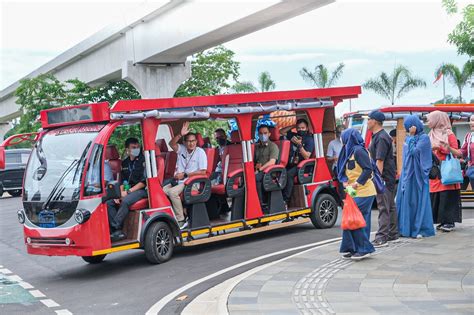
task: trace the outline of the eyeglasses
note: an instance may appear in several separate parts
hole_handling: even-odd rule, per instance
[[[193,140],[186,140],[186,142],[190,143],[197,142],[197,140],[195,139]]]

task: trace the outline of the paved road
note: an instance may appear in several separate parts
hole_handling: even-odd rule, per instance
[[[1,198],[0,203],[0,265],[9,270],[45,294],[47,299],[51,299],[61,306],[49,308],[27,294],[23,295],[22,303],[4,303],[10,301],[2,295],[2,284],[0,280],[0,313],[17,314],[28,312],[35,314],[54,314],[56,310],[66,309],[75,314],[137,314],[146,312],[152,305],[172,291],[188,283],[206,276],[224,268],[270,253],[341,236],[339,227],[326,230],[315,230],[310,223],[284,229],[197,247],[179,249],[172,260],[162,265],[150,265],[141,250],[131,251],[109,255],[101,265],[88,265],[78,257],[51,257],[27,255],[22,236],[22,229],[17,220],[15,211],[21,207],[21,198]],[[171,302],[161,313],[176,313],[183,309],[190,300],[202,292],[222,281],[267,262],[278,259],[293,253],[293,252],[272,257],[234,270],[223,275],[205,282],[185,292],[188,298],[181,302]],[[465,211],[465,218],[474,217],[474,211]],[[373,221],[378,213],[374,212]]]

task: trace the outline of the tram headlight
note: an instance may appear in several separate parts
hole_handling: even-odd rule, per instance
[[[17,211],[17,214],[18,220],[20,224],[24,224],[25,223],[26,217],[25,213],[23,209],[21,209]]]
[[[82,224],[88,221],[88,218],[89,220],[91,214],[90,211],[83,209],[77,209],[75,212],[74,217],[77,223]]]

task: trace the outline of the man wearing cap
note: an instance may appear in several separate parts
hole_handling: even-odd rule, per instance
[[[376,166],[379,170],[385,183],[386,188],[384,194],[378,194],[376,198],[379,212],[378,220],[379,228],[377,232],[373,243],[374,247],[383,247],[388,245],[388,242],[393,242],[398,241],[398,222],[394,196],[396,177],[396,169],[393,151],[393,143],[392,139],[389,135],[383,128],[383,122],[386,116],[381,112],[376,110],[369,113],[368,128],[372,133],[372,139],[369,147],[369,151],[372,159],[376,162]]]

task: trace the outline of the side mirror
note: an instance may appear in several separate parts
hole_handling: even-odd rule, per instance
[[[5,169],[6,160],[5,147],[1,146],[0,147],[0,169]]]
[[[107,183],[106,188],[106,194],[103,198],[102,196],[102,202],[105,202],[112,199],[119,199],[121,198],[120,183],[117,181],[111,181]]]

